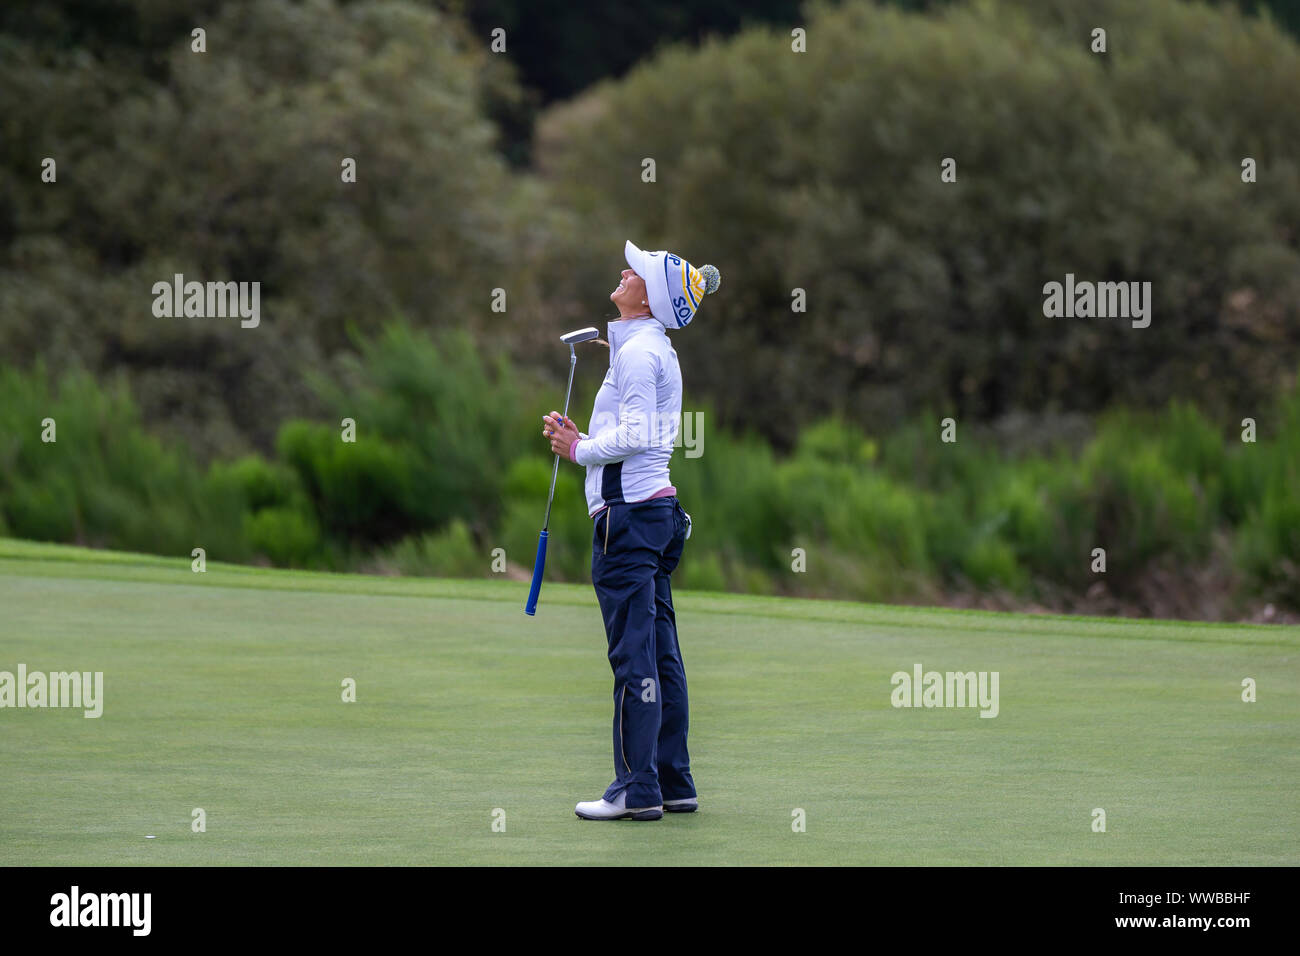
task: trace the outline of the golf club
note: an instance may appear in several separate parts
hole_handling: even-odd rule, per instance
[[[539,535],[533,575],[525,612],[531,616],[535,615],[545,564],[547,548],[549,523],[559,465],[559,454],[554,456],[553,469],[543,527]],[[569,375],[562,415],[567,421],[567,415],[576,364],[575,344],[597,339],[600,331],[593,326],[569,332],[561,336],[561,341],[569,346],[570,358]]]

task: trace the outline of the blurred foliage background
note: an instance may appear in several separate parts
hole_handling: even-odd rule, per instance
[[[211,558],[404,573],[485,574],[496,546],[517,566],[529,563],[550,470],[536,421],[558,401],[566,370],[558,332],[607,320],[625,238],[719,266],[724,286],[676,342],[689,409],[705,412],[704,456],[674,459],[674,479],[700,530],[680,574],[687,586],[853,597],[1216,617],[1254,615],[1265,602],[1300,609],[1300,314],[1300,44],[1300,8],[1286,0],[948,0],[574,4],[501,0],[200,0],[184,7],[151,0],[51,0],[0,9],[0,533],[177,554],[203,543]],[[1069,273],[1093,281],[1151,281],[1155,295],[1150,329],[1113,319],[1045,319],[1041,287]],[[153,316],[151,287],[173,277],[261,282],[262,322]],[[578,470],[562,470],[549,571],[581,580],[589,544]],[[588,409],[606,359],[597,351],[580,361],[573,409]],[[1108,574],[1089,571],[1091,548],[1108,548]],[[938,442],[942,417],[958,421],[958,443]],[[58,420],[58,444],[39,441],[44,417]],[[1093,27],[1107,29],[1108,53],[1090,52]],[[1258,421],[1259,443],[1240,442],[1244,417]],[[807,549],[807,573],[790,572],[792,548]],[[357,421],[357,443],[339,441],[343,417]],[[57,160],[57,183],[41,182],[42,158]],[[1258,183],[1241,182],[1243,158],[1258,162]],[[957,182],[939,181],[944,157],[957,160]],[[807,53],[791,52],[794,27],[807,31]],[[356,159],[357,182],[341,181],[343,158]],[[191,52],[193,28],[206,30],[206,53]],[[641,181],[643,159],[655,159],[657,182]],[[490,51],[495,28],[506,30],[506,52]]]

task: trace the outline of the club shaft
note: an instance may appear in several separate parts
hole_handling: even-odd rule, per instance
[[[554,458],[553,469],[544,522],[543,531],[549,531],[549,522],[560,460],[557,453]],[[563,409],[563,416],[567,421],[567,413],[569,405],[576,364],[576,354],[574,347],[570,344],[570,368]]]

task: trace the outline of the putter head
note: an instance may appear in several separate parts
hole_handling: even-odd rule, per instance
[[[567,345],[571,346],[597,338],[600,334],[599,330],[593,327],[589,327],[572,331],[561,336],[561,341]]]

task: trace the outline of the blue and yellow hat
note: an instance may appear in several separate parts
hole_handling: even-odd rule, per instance
[[[720,284],[720,274],[716,267],[707,264],[697,268],[678,255],[666,251],[646,252],[628,240],[625,245],[625,257],[628,264],[646,283],[651,314],[670,330],[684,328],[692,321],[705,295],[715,292]]]

